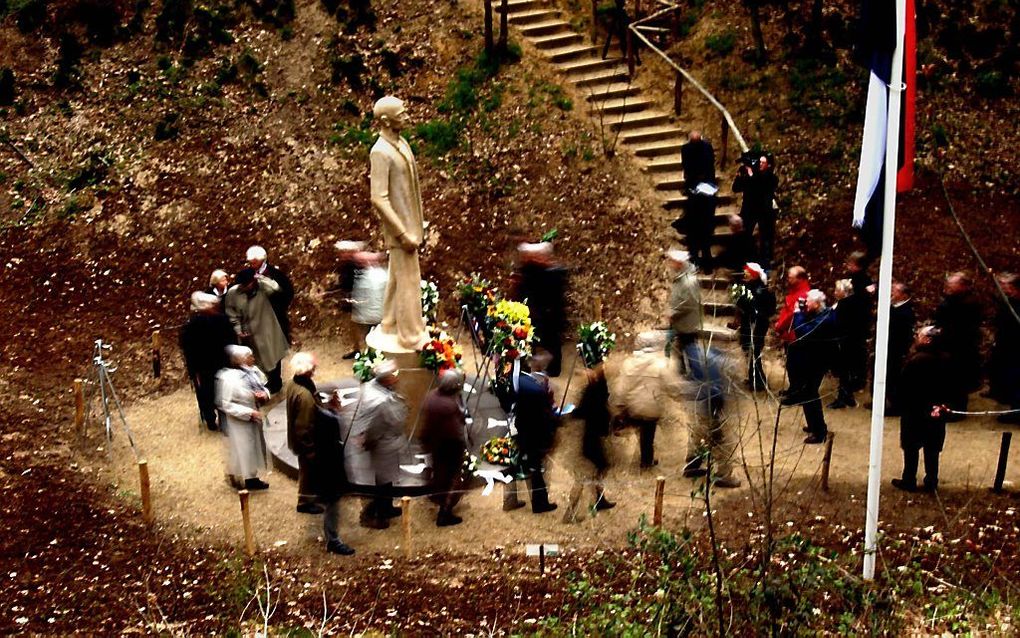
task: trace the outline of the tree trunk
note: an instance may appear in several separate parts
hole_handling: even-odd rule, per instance
[[[756,58],[758,63],[763,65],[767,60],[767,51],[761,27],[761,11],[760,0],[743,0],[750,14],[752,35],[756,49]]]
[[[499,38],[498,51],[501,56],[506,54],[508,49],[508,0],[501,0],[500,31]]]
[[[813,0],[812,4],[810,25],[808,27],[807,40],[806,44],[809,51],[814,52],[820,52],[823,48],[824,44],[822,32],[823,30],[822,20],[823,16],[823,0]]]
[[[492,55],[494,46],[493,43],[492,6],[492,0],[484,0],[484,45],[486,54]]]

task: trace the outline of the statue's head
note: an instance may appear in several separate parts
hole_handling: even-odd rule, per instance
[[[388,128],[396,132],[403,130],[408,124],[408,119],[405,107],[403,101],[393,96],[385,96],[376,101],[373,110],[373,114],[375,119],[382,128]]]

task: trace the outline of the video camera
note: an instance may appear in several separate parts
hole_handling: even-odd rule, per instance
[[[751,149],[742,153],[738,159],[739,164],[744,167],[749,167],[752,171],[756,173],[760,171],[760,161],[761,157],[765,157],[768,161],[768,165],[774,169],[775,165],[771,152],[760,150]]]

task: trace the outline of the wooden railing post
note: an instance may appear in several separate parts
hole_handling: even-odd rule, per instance
[[[727,163],[728,149],[729,127],[726,119],[724,115],[720,113],[721,129],[721,158],[720,165]]]
[[[829,480],[834,434],[833,432],[828,432],[826,437],[821,472],[821,489],[826,492],[829,491]]]
[[[598,35],[598,0],[591,0],[591,39],[593,45],[598,43],[597,37]]]
[[[679,73],[676,73],[676,76],[674,88],[674,110],[676,115],[681,115],[682,109],[683,76]]]
[[[629,77],[633,78],[635,71],[635,45],[633,33],[628,26],[626,33],[626,39],[627,61]]]

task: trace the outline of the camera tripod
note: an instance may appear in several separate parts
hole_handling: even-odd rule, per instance
[[[103,427],[108,446],[112,442],[114,422],[114,407],[125,432],[132,450],[137,453],[132,433],[127,423],[119,397],[114,387],[111,376],[116,370],[104,356],[104,351],[108,351],[113,347],[100,339],[95,340],[92,358],[92,374],[88,380],[89,389],[86,398],[86,410],[82,433],[83,439],[87,438],[88,423],[91,416],[93,400],[97,393],[102,410]]]

